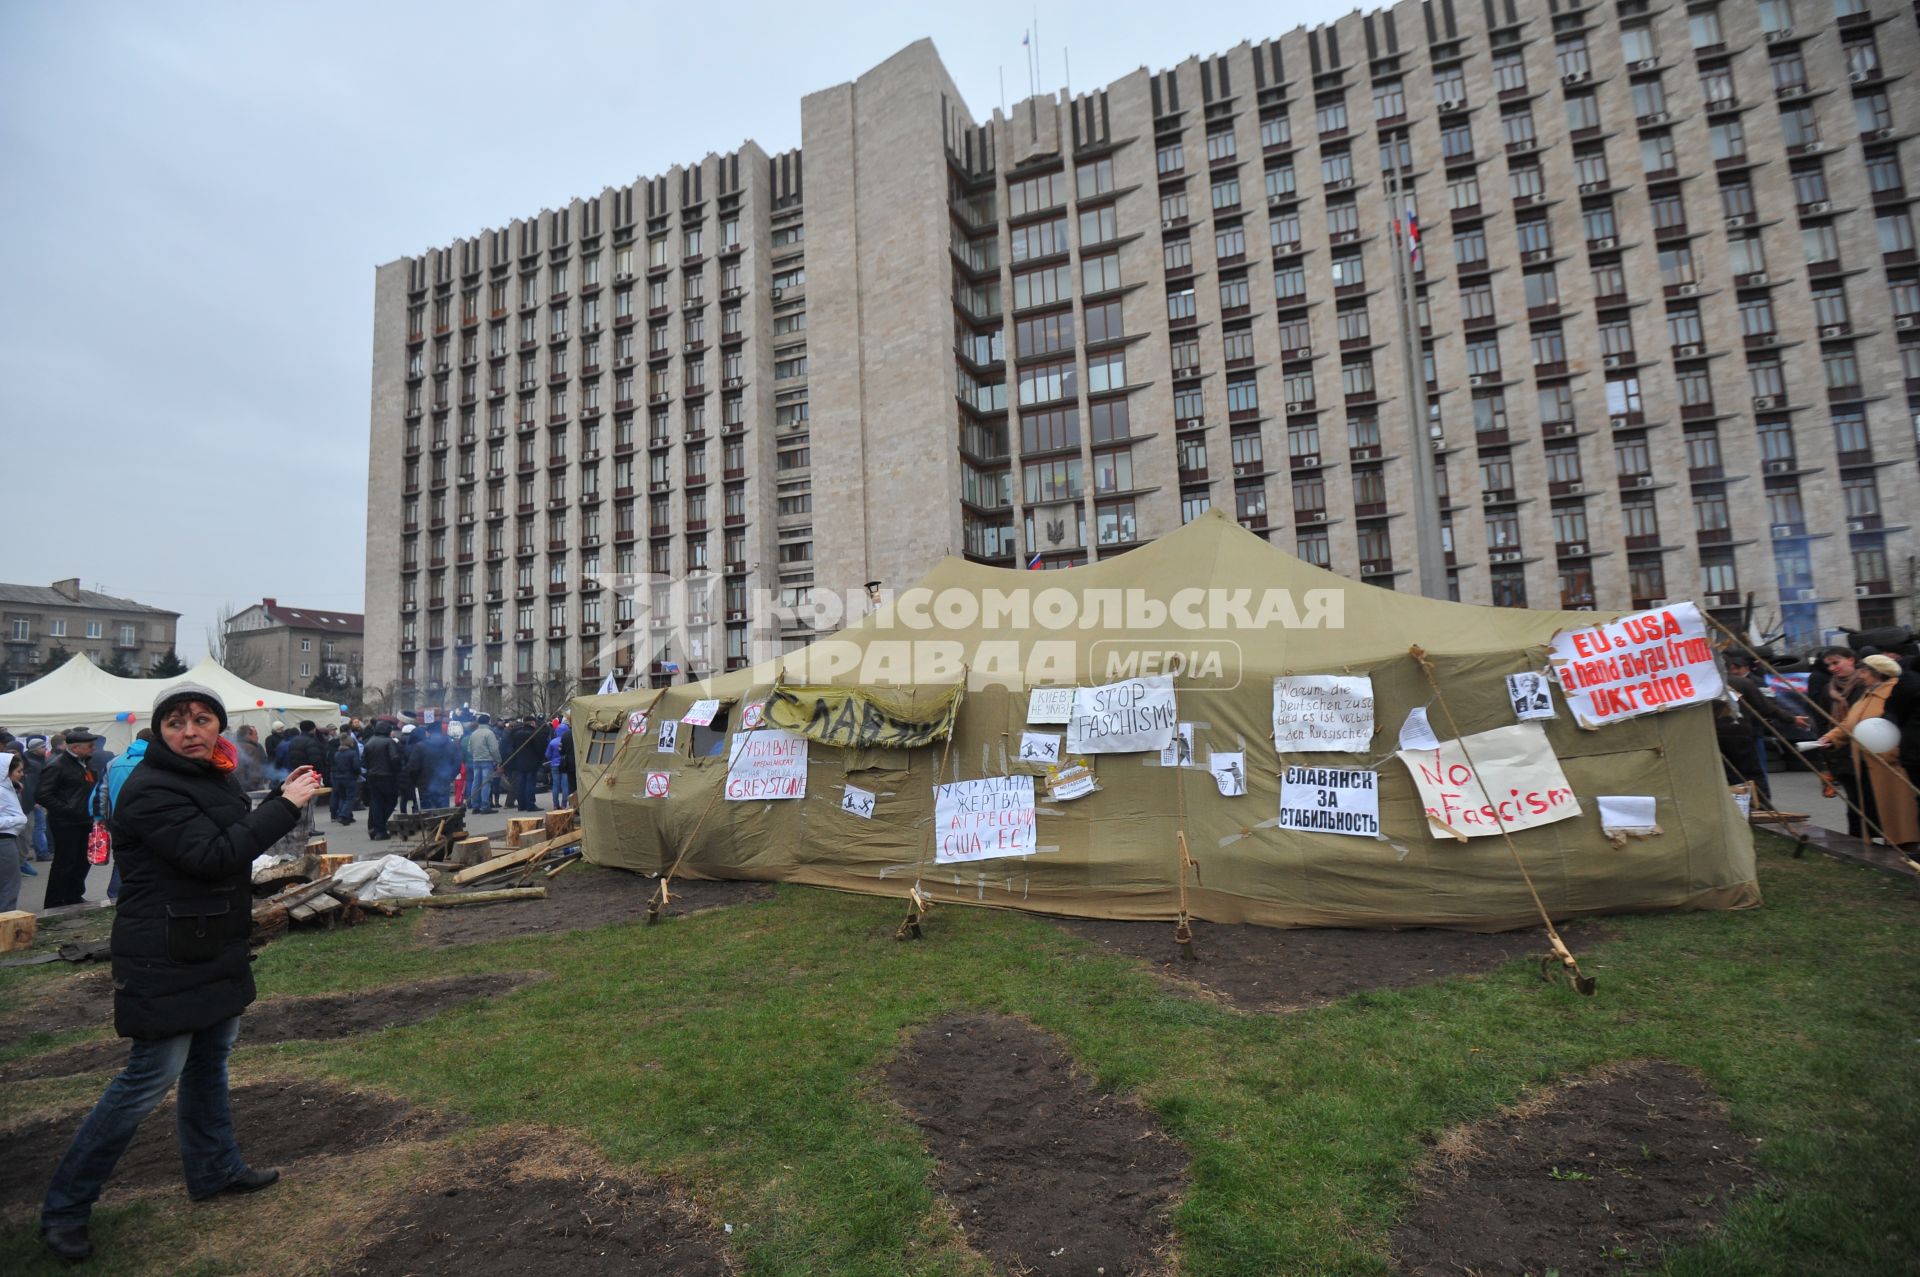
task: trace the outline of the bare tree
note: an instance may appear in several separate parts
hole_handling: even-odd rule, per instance
[[[215,627],[207,631],[207,649],[216,662],[237,678],[251,682],[264,671],[265,663],[260,654],[244,642],[235,642],[231,627],[232,618],[237,614],[233,605],[225,604],[219,609]]]

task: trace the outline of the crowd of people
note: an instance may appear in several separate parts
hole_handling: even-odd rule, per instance
[[[530,715],[494,723],[489,715],[459,713],[449,717],[423,715],[418,722],[387,716],[326,726],[306,719],[292,726],[276,721],[264,741],[251,725],[226,726],[221,735],[233,748],[236,784],[249,795],[269,790],[306,766],[330,789],[330,816],[339,826],[357,823],[356,812],[366,811],[370,839],[387,840],[392,813],[464,806],[485,814],[509,805],[522,812],[535,811],[543,778],[556,808],[571,805],[576,775],[572,733],[564,718],[549,721]],[[49,735],[18,737],[0,727],[0,755],[6,756],[7,783],[0,783],[0,913],[17,908],[21,877],[47,873],[46,909],[83,902],[89,865],[87,845],[97,823],[110,823],[120,787],[151,746],[153,732],[142,728],[127,750],[118,754],[85,725]],[[117,862],[107,896],[119,898]]]
[[[1755,673],[1755,657],[1737,649],[1727,652],[1728,682],[1736,703],[1722,708],[1717,721],[1719,744],[1731,780],[1751,782],[1762,805],[1772,807],[1768,770],[1768,743],[1792,744],[1848,803],[1848,835],[1884,843],[1920,859],[1920,702],[1920,652],[1911,640],[1893,651],[1830,646],[1814,654],[1804,696],[1791,688],[1771,696]],[[1861,722],[1883,717],[1900,730],[1898,746],[1881,754],[1868,754],[1853,736]]]

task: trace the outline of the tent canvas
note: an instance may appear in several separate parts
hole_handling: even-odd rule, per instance
[[[657,873],[685,853],[679,874],[788,881],[905,898],[912,887],[934,900],[1097,917],[1167,919],[1185,905],[1194,918],[1291,926],[1443,926],[1493,931],[1534,924],[1537,912],[1501,838],[1435,836],[1408,769],[1393,756],[1408,712],[1425,707],[1442,741],[1516,725],[1506,676],[1544,670],[1551,637],[1608,615],[1493,608],[1434,601],[1355,583],[1286,555],[1214,512],[1143,548],[1081,568],[1034,574],[945,559],[925,580],[838,634],[777,659],[698,684],[574,700],[587,857],[604,864]],[[1636,910],[1751,907],[1760,903],[1749,830],[1729,797],[1705,703],[1584,730],[1574,724],[1556,688],[1557,715],[1539,726],[1582,811],[1512,836],[1554,917]],[[1188,765],[1163,766],[1158,751],[1088,755],[1096,791],[1062,802],[1037,775],[1033,810],[1003,816],[1032,828],[1032,851],[943,864],[935,853],[936,784],[1042,772],[1019,757],[1025,733],[1067,730],[1028,722],[1030,688],[1098,685],[1174,653],[1184,660],[1174,679],[1178,722],[1191,725]],[[841,748],[810,740],[784,798],[731,802],[724,792],[747,708],[765,701],[780,686],[874,690],[902,717],[932,710],[958,681],[968,684],[951,738],[900,748]],[[1364,749],[1283,753],[1274,742],[1275,680],[1313,675],[1368,680],[1374,709]],[[1284,769],[1299,764],[1373,773],[1380,835],[1368,838],[1280,827]],[[705,699],[719,700],[735,741],[715,754],[694,750],[689,727],[663,752],[658,727]],[[1652,796],[1660,832],[1615,843],[1600,829],[1599,796]],[[1244,792],[1231,797],[1206,767],[1212,755],[1239,755]],[[1423,647],[1441,691],[1408,652]],[[1182,875],[1182,831],[1196,867]]]
[[[220,694],[228,710],[230,725],[254,725],[264,737],[274,719],[335,723],[341,719],[338,703],[264,689],[240,679],[206,656],[186,674],[167,679],[121,678],[99,669],[82,653],[31,685],[0,696],[0,723],[18,736],[43,735],[84,724],[106,739],[109,749],[123,750],[147,719],[157,698],[177,684],[191,682],[207,686]],[[122,712],[136,716],[132,721],[119,721]]]

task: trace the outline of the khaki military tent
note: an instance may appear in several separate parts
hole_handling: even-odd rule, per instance
[[[1173,919],[1183,902],[1195,919],[1283,926],[1438,926],[1492,931],[1535,924],[1538,915],[1502,837],[1436,833],[1407,766],[1393,755],[1408,711],[1423,707],[1442,742],[1517,725],[1506,675],[1542,671],[1555,632],[1594,624],[1595,614],[1500,609],[1440,602],[1355,583],[1280,552],[1215,512],[1141,549],[1079,569],[1029,573],[949,560],[855,625],[785,657],[700,684],[580,698],[573,703],[588,858],[611,866],[685,876],[794,882],[903,898],[916,886],[929,899],[1103,918]],[[1707,703],[1582,729],[1557,688],[1543,731],[1581,813],[1512,834],[1537,888],[1555,918],[1623,911],[1754,907],[1759,901],[1750,831],[1727,792]],[[1098,788],[1073,799],[1057,798],[1044,766],[1021,759],[1026,733],[1069,733],[1069,727],[1029,724],[1031,688],[1107,685],[1173,667],[1178,721],[1193,724],[1189,756],[1142,752],[1083,755]],[[937,851],[935,784],[1035,774],[1030,852],[943,863]],[[1369,679],[1373,724],[1345,753],[1276,749],[1275,681],[1312,675]],[[1369,836],[1282,827],[1282,777],[1289,766],[1311,766],[1310,780],[1373,772],[1378,830]],[[767,702],[773,720],[814,729],[799,760],[790,746],[729,762]],[[1602,832],[1600,797],[1652,798],[1656,830],[1627,838]],[[728,734],[682,724],[671,749],[662,749],[661,725],[683,719],[704,700],[718,701]],[[1227,797],[1208,763],[1238,753],[1245,793]],[[1439,691],[1408,649],[1424,649]],[[728,791],[730,771],[760,775]],[[1181,834],[1194,862],[1183,872]]]

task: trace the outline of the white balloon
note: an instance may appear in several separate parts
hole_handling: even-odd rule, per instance
[[[1862,750],[1876,754],[1882,754],[1898,748],[1901,737],[1900,727],[1883,717],[1864,719],[1853,728],[1852,735]]]

